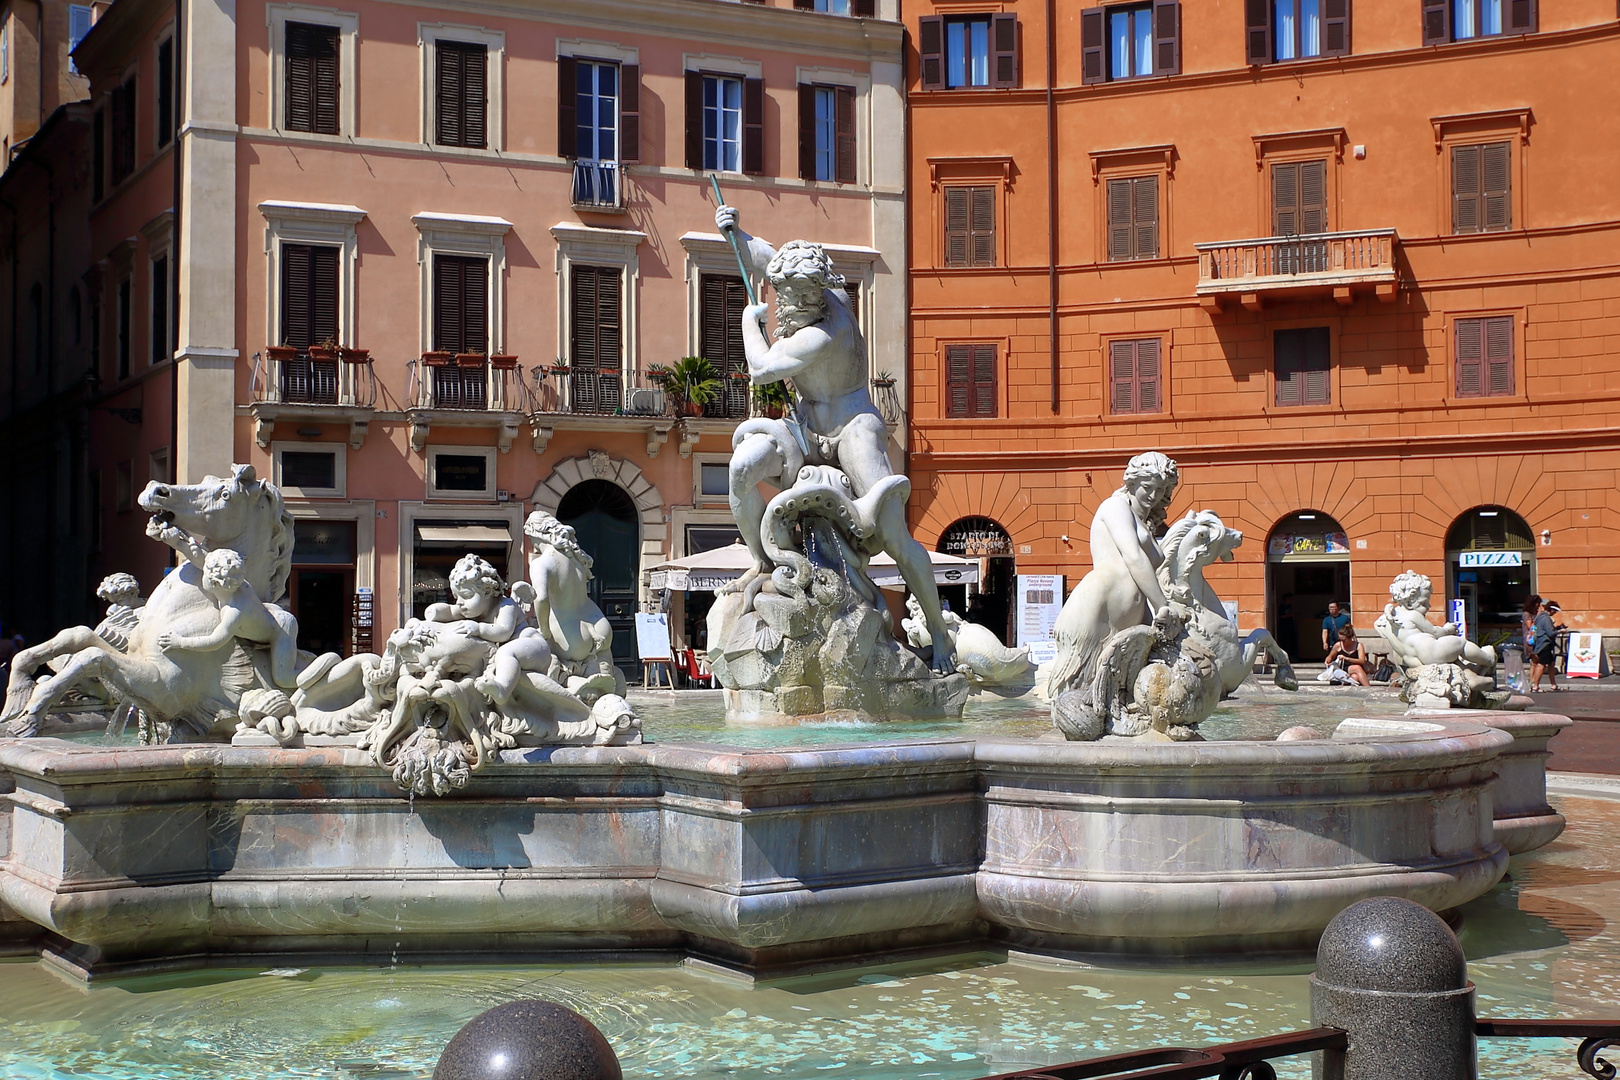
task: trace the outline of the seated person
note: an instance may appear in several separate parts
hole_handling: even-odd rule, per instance
[[[219,605],[220,620],[213,630],[204,635],[180,635],[167,631],[159,635],[157,643],[161,649],[208,651],[221,647],[234,638],[270,647],[271,653],[271,676],[278,686],[290,689],[296,686],[297,622],[293,615],[277,605],[263,603],[243,576],[243,558],[236,550],[221,548],[207,553],[202,562],[202,587],[204,592]]]
[[[1318,677],[1318,681],[1340,685],[1352,683],[1362,686],[1370,685],[1368,670],[1368,657],[1364,645],[1358,640],[1353,626],[1345,625],[1339,629],[1338,637],[1328,654],[1325,668]]]

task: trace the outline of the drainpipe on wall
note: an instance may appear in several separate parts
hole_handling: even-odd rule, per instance
[[[1054,416],[1060,412],[1060,360],[1058,298],[1058,257],[1059,253],[1057,188],[1058,176],[1057,141],[1057,119],[1055,109],[1056,50],[1055,0],[1046,0],[1046,102],[1048,149],[1047,160],[1048,167],[1049,309],[1051,411]]]

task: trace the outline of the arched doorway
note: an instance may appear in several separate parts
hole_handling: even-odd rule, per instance
[[[1267,541],[1267,588],[1270,629],[1283,649],[1295,660],[1323,661],[1327,653],[1322,644],[1321,626],[1330,603],[1339,602],[1342,612],[1348,612],[1351,593],[1349,541],[1343,527],[1328,514],[1314,510],[1301,510],[1284,517],[1273,527]],[[1371,617],[1361,623],[1370,626]]]
[[[569,489],[560,500],[555,517],[574,528],[579,545],[594,559],[593,576],[588,586],[589,595],[605,614],[614,628],[614,658],[617,665],[634,667],[637,663],[634,634],[639,557],[639,531],[637,507],[629,494],[617,484],[602,479],[586,479]]]
[[[1527,522],[1515,512],[1502,506],[1481,506],[1467,511],[1454,520],[1446,536],[1447,570],[1447,597],[1464,601],[1467,637],[1481,643],[1496,644],[1517,636],[1523,604],[1535,587],[1535,555],[1533,534]]]
[[[941,586],[941,599],[965,619],[982,625],[994,632],[1004,643],[1012,640],[1012,618],[1015,610],[1016,566],[1010,535],[999,523],[988,517],[973,516],[960,519],[946,528],[942,534],[936,549],[942,553],[981,560],[980,580],[976,590],[969,594],[970,585]]]

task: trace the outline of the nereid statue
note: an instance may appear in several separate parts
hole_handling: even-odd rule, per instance
[[[537,510],[524,528],[535,549],[529,564],[532,581],[508,587],[494,567],[476,554],[461,558],[450,575],[451,602],[437,604],[390,635],[382,654],[312,656],[296,651],[297,623],[284,605],[292,552],[292,520],[275,485],[257,479],[251,466],[237,465],[229,478],[208,477],[196,485],[150,484],[139,501],[153,516],[146,532],[183,556],[143,605],[133,577],[112,574],[98,591],[110,606],[98,629],[74,628],[15,656],[3,719],[13,735],[36,735],[44,718],[71,694],[110,702],[116,711],[138,713],[144,741],[232,740],[247,744],[290,744],[309,736],[354,738],[409,791],[440,794],[460,786],[499,751],[519,746],[639,743],[640,723],[624,698],[625,678],[612,664],[612,629],[586,593],[592,565],[568,526]]]
[[[966,677],[973,687],[1008,696],[1020,694],[1031,689],[1035,680],[1036,664],[1030,659],[1028,648],[1009,648],[987,627],[967,621],[947,609],[943,614],[957,671]],[[915,596],[907,596],[907,616],[901,621],[909,644],[920,650],[930,645],[926,620],[921,605]]]
[[[1196,728],[1248,675],[1257,656],[1266,654],[1277,664],[1276,685],[1291,690],[1298,688],[1288,657],[1264,628],[1241,638],[1202,570],[1216,561],[1230,561],[1243,536],[1210,511],[1191,512],[1158,537],[1179,476],[1175,463],[1159,452],[1134,456],[1125,469],[1124,485],[1100,504],[1091,528],[1092,569],[1069,596],[1053,629],[1058,647],[1046,684],[1055,725],[1071,740],[1093,740],[1108,735],[1152,737],[1182,741],[1196,738]]]
[[[768,278],[777,295],[777,333],[772,341],[761,324],[768,306],[757,303],[745,308],[741,328],[752,383],[759,385],[791,380],[794,416],[785,420],[751,419],[734,432],[729,503],[755,565],[718,597],[709,617],[710,662],[734,715],[798,715],[848,710],[875,716],[959,716],[968,690],[966,679],[956,673],[930,558],[910,533],[905,516],[910,479],[895,473],[886,454],[887,428],[869,394],[866,344],[841,288],[843,283],[820,244],[794,240],[778,250],[736,229],[737,211],[721,205],[715,219],[722,232],[737,231],[739,257]],[[866,571],[868,558],[887,551],[919,604],[929,637],[928,663],[895,640],[888,610]],[[767,501],[761,482],[784,489]]]

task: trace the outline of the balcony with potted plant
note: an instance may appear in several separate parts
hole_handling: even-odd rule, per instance
[[[348,424],[350,446],[357,450],[363,444],[380,389],[368,350],[342,345],[330,337],[320,343],[303,346],[291,344],[268,346],[254,354],[248,406],[243,409],[253,419],[257,445],[268,449],[278,422],[302,422],[316,424]]]
[[[539,409],[517,354],[428,350],[407,365],[409,374],[406,396],[406,412],[411,448],[423,453],[432,427],[488,427],[497,429],[497,445],[502,453],[509,452],[524,421]]]

